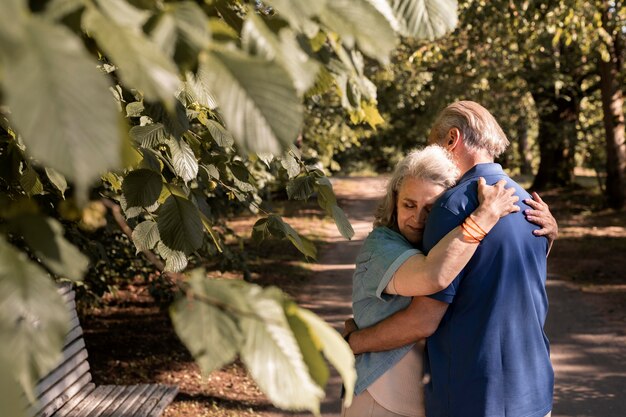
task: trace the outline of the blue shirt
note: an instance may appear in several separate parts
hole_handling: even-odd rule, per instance
[[[437,330],[427,341],[425,357],[425,372],[430,373],[431,379],[425,388],[426,414],[430,417],[544,417],[552,408],[554,377],[549,355],[549,344],[543,329],[548,305],[545,287],[547,239],[534,236],[531,231],[538,227],[528,222],[521,211],[503,217],[483,240],[471,260],[449,287],[431,297],[450,304]],[[439,198],[429,216],[424,234],[424,249],[429,250],[448,232],[462,223],[477,207],[477,180],[482,175],[490,185],[504,178],[510,187],[515,187],[523,211],[527,206],[520,201],[531,197],[528,193],[506,175],[499,164],[478,164],[465,174],[456,186]]]
[[[411,303],[411,297],[394,296],[382,293],[396,271],[410,256],[420,253],[416,248],[399,233],[386,227],[377,227],[366,238],[356,260],[356,268],[353,277],[353,293],[352,297],[354,320],[359,328],[369,327],[405,308]],[[399,348],[387,351],[364,353],[356,356],[357,382],[355,388],[355,394],[359,394],[397,363],[411,348],[413,343]]]

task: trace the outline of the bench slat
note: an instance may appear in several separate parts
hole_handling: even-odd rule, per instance
[[[121,412],[123,412],[124,408],[128,408],[132,402],[134,397],[141,395],[145,392],[149,385],[145,384],[142,385],[118,386],[119,394],[115,402],[110,404],[106,409],[102,411],[99,417],[112,417],[118,410],[118,409],[122,408]],[[128,416],[128,414],[123,414],[123,416]]]
[[[108,385],[104,387],[111,387],[112,389],[92,411],[86,414],[81,412],[81,417],[101,417],[105,411],[112,408],[115,409],[124,401],[123,394],[127,387],[125,386],[112,385]]]
[[[108,396],[113,389],[113,386],[99,386],[86,397],[75,407],[67,413],[66,417],[75,417],[84,416],[88,415],[91,411],[98,407],[101,402]]]
[[[38,384],[35,389],[35,392],[38,397],[57,383],[72,370],[78,367],[82,362],[86,363],[87,357],[87,351],[83,348],[76,353],[50,373],[42,380]],[[87,370],[89,369],[89,365],[87,364]]]
[[[88,383],[58,410],[52,417],[63,416],[70,412],[75,407],[86,397],[95,389],[95,384],[91,383]]]
[[[150,398],[146,400],[139,410],[135,413],[135,417],[156,417],[161,415],[167,405],[171,403],[179,390],[176,388],[163,385],[159,385],[157,389]]]
[[[141,384],[137,385],[138,389],[133,391],[115,411],[110,417],[132,417],[142,404],[144,399],[149,398],[156,389],[156,385]]]
[[[46,401],[47,405],[43,406],[37,407],[31,415],[37,415],[41,417],[48,417],[62,407],[66,402],[72,398],[91,381],[91,373],[86,373],[81,376],[70,386],[66,389],[60,392],[50,400]],[[53,389],[47,392],[46,396],[57,390]]]

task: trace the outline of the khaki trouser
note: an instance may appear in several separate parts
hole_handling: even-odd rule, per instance
[[[351,406],[347,409],[342,406],[342,410],[341,417],[403,417],[402,415],[394,413],[386,409],[377,403],[366,389],[364,392],[354,397]],[[551,412],[544,416],[547,417],[551,417]]]
[[[342,411],[341,416],[344,417],[405,417],[388,410],[377,403],[366,389],[364,392],[354,397],[351,406],[347,409],[342,406]]]

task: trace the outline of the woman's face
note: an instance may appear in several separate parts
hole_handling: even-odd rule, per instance
[[[427,180],[419,179],[411,177],[405,177],[402,182],[398,192],[397,207],[397,212],[398,228],[401,234],[413,244],[421,243],[424,228],[427,216],[437,198],[445,191],[444,187],[435,184]]]

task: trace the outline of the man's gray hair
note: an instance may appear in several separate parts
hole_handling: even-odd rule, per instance
[[[508,146],[509,142],[505,134],[491,113],[478,103],[471,101],[458,101],[445,108],[438,116],[434,124],[429,137],[429,142],[435,144],[444,145],[448,139],[446,136],[450,129],[455,128],[459,129],[465,145],[470,149],[486,151],[491,157],[495,158],[504,152]]]
[[[401,161],[397,164],[392,176],[387,184],[386,193],[377,210],[373,227],[384,226],[397,230],[397,203],[398,193],[403,181],[407,177],[412,177],[418,179],[426,180],[443,187],[447,189],[454,185],[459,175],[459,171],[449,154],[444,148],[436,145],[432,145],[419,150],[415,150],[411,152]]]

